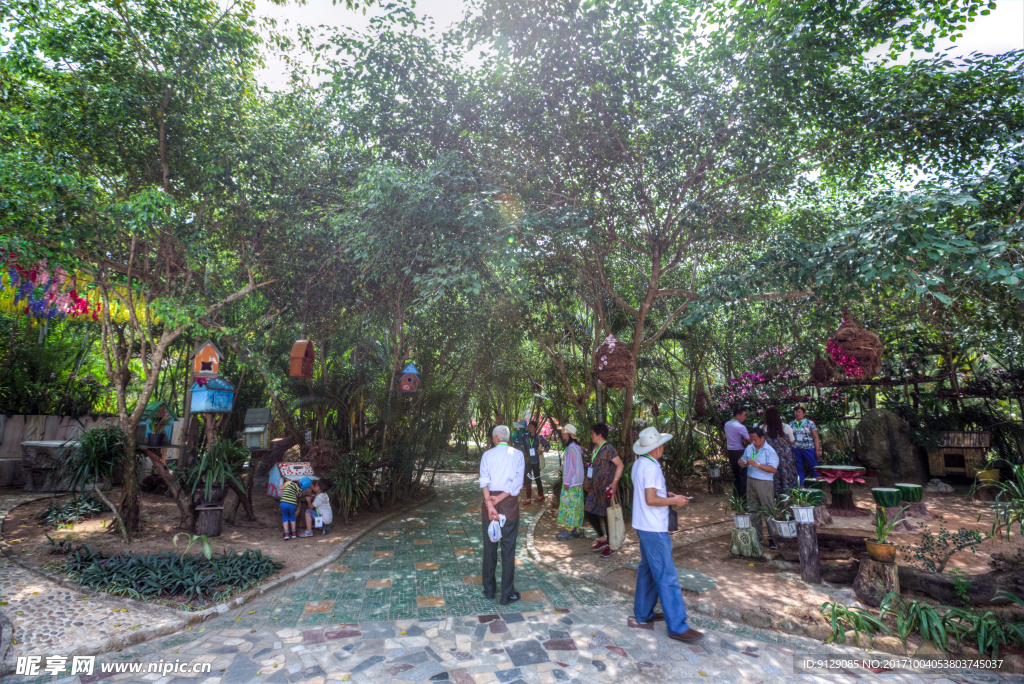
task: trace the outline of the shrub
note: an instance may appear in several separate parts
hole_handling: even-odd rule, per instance
[[[83,520],[101,514],[106,508],[105,504],[94,494],[90,493],[83,495],[76,496],[63,502],[50,501],[47,509],[39,514],[40,520],[48,527],[57,528],[65,526],[70,526]]]
[[[943,572],[951,556],[957,552],[969,548],[972,553],[976,553],[976,547],[983,542],[986,538],[980,531],[960,527],[955,533],[950,533],[946,527],[940,524],[939,532],[935,534],[929,529],[923,533],[921,540],[916,544],[899,546],[899,550],[909,558],[908,564],[912,567],[924,569],[931,572],[938,573]]]
[[[110,556],[84,546],[77,549],[64,566],[64,570],[73,581],[116,595],[121,595],[139,599],[150,598],[170,599],[180,597],[187,601],[206,602],[216,594],[236,590],[243,591],[269,577],[282,568],[284,564],[255,550],[249,549],[242,553],[213,554],[209,560],[200,555],[178,555],[169,551],[139,554],[125,553]]]

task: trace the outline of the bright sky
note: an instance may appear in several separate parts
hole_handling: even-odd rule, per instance
[[[1024,49],[1024,0],[998,0],[997,8],[988,16],[980,16],[968,25],[963,37],[955,43],[946,42],[938,47],[952,55],[965,55],[976,51],[991,54],[1001,53],[1014,49]],[[367,26],[370,14],[345,9],[342,2],[337,7],[329,0],[308,0],[305,5],[288,4],[282,8],[265,0],[256,0],[257,13],[297,25],[363,28]],[[462,18],[464,4],[462,0],[417,0],[415,9],[421,16],[433,18],[435,25],[435,32],[439,33]],[[260,73],[260,80],[271,88],[284,88],[289,77],[281,62],[268,59],[267,68]]]

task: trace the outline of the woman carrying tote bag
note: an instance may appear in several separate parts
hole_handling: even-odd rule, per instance
[[[618,483],[625,466],[613,446],[606,441],[609,432],[606,423],[597,423],[592,426],[591,437],[596,449],[592,465],[592,482],[584,508],[586,520],[593,526],[599,537],[590,550],[599,552],[602,558],[608,558],[616,552],[609,543],[608,536],[607,511],[611,494],[617,491]]]

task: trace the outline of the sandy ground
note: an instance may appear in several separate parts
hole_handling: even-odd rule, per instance
[[[330,553],[340,543],[352,537],[395,510],[408,506],[410,501],[376,513],[358,512],[345,524],[337,514],[327,536],[317,532],[313,537],[284,540],[278,500],[264,494],[255,493],[253,503],[257,521],[246,521],[244,508],[239,507],[236,523],[223,523],[222,536],[211,540],[216,552],[231,548],[240,552],[248,548],[258,550],[286,564],[280,573],[285,574],[302,568]],[[110,513],[78,523],[71,529],[43,528],[37,516],[47,509],[50,499],[44,499],[17,507],[4,519],[2,530],[4,539],[15,546],[28,561],[38,566],[60,561],[62,556],[49,554],[46,533],[55,540],[68,540],[71,545],[85,544],[108,553],[117,553],[127,549],[120,536],[107,532],[114,518]],[[140,538],[132,542],[130,550],[136,553],[158,550],[183,550],[188,538],[180,538],[176,549],[171,541],[174,535],[183,532],[178,526],[179,512],[172,499],[154,494],[142,494],[142,512],[145,528]],[[235,496],[229,495],[226,515],[230,510]],[[112,500],[117,501],[120,493],[114,489]],[[417,498],[425,497],[427,491],[422,489]],[[298,530],[304,529],[304,523],[299,522]],[[57,500],[70,498],[62,494]]]
[[[775,619],[789,616],[805,624],[820,623],[819,608],[822,602],[835,600],[834,591],[843,587],[811,587],[798,581],[799,569],[770,564],[769,559],[754,561],[734,557],[729,554],[730,535],[724,534],[686,545],[674,551],[677,566],[699,571],[715,578],[718,586],[692,599],[708,598],[719,610],[725,606],[764,613]],[[604,570],[610,578],[629,585],[635,583],[635,571],[623,566],[639,561],[639,550],[627,519],[627,541],[620,552],[608,560],[602,560],[589,551],[595,533],[588,528],[588,538],[560,542],[553,538],[561,528],[555,523],[556,511],[550,510],[538,523],[535,538],[536,550],[552,561],[572,559],[573,567],[592,572]],[[936,534],[942,524],[952,532],[962,527],[988,533],[992,528],[992,515],[985,504],[973,504],[960,495],[926,494],[925,503],[934,517],[932,521],[911,520],[917,531],[895,535],[890,539],[900,545],[913,545],[929,529]],[[683,493],[694,497],[692,503],[679,511],[680,532],[673,536],[681,539],[688,529],[732,518],[721,496],[707,495],[704,480],[690,482]],[[994,553],[1015,554],[1021,550],[1022,538],[1015,532],[1012,538],[986,539],[973,554],[970,550],[955,554],[945,569],[959,568],[971,575],[992,570],[989,563]],[[832,525],[818,528],[822,532],[867,537],[873,528],[871,516],[851,518],[834,517]],[[869,487],[859,486],[854,489],[855,504],[867,510],[874,506]],[[898,563],[908,565],[908,554],[899,554]],[[852,599],[852,590],[846,587],[847,599]],[[904,592],[909,598],[926,598],[910,595],[914,592]]]

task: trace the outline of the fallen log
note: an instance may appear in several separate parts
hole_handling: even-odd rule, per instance
[[[818,553],[820,561],[839,560],[846,560],[859,557],[865,552],[866,548],[864,541],[867,537],[857,537],[823,533],[817,533]],[[796,539],[776,539],[777,544],[783,559],[789,562],[800,562],[800,557]]]
[[[901,589],[916,591],[927,595],[947,605],[957,605],[961,603],[952,575],[934,573],[907,566],[901,566],[899,572]],[[984,574],[970,575],[966,578],[968,603],[972,605],[996,605],[1009,603],[1005,598],[995,600],[998,592],[1002,590],[1018,594],[1022,591],[1021,578],[1012,573],[993,571]]]

